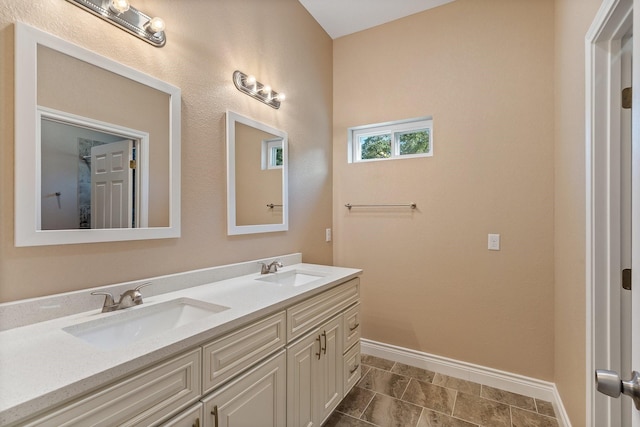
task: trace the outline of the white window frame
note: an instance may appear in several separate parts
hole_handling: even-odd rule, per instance
[[[266,139],[262,141],[262,153],[261,158],[262,170],[281,169],[283,168],[283,165],[276,165],[275,151],[278,149],[282,150],[283,148],[282,138],[274,138],[272,139]]]
[[[433,118],[429,116],[411,119],[383,123],[352,127],[348,129],[348,163],[371,162],[433,156],[434,147],[433,128]],[[388,158],[366,159],[361,159],[361,149],[360,138],[387,134],[391,134],[391,156]],[[427,129],[429,133],[429,152],[414,154],[407,154],[401,155],[399,147],[399,134],[422,131]]]

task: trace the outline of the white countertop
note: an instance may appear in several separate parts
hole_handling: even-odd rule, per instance
[[[145,304],[120,311],[101,314],[99,306],[93,310],[7,330],[0,332],[0,425],[9,424],[76,397],[154,363],[215,338],[240,326],[289,306],[361,274],[359,269],[326,266],[300,263],[282,268],[281,272],[298,269],[317,272],[324,277],[301,286],[282,285],[255,280],[262,275],[255,273],[143,298]],[[67,327],[96,319],[103,319],[171,300],[184,297],[228,307],[229,309],[197,321],[144,338],[123,347],[105,350],[95,347],[63,330]]]

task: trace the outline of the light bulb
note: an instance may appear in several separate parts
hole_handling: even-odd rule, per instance
[[[257,89],[257,81],[254,75],[248,75],[245,80],[245,86],[253,93],[255,93]]]
[[[128,0],[111,0],[111,2],[109,8],[116,13],[123,13],[129,10],[130,6]]]
[[[154,34],[160,33],[161,32],[165,30],[165,24],[164,20],[158,17],[154,17],[148,22],[147,27],[148,31]]]
[[[286,98],[285,94],[283,93],[278,93],[275,97],[274,99],[281,102],[285,100]]]
[[[261,91],[266,94],[269,95],[270,95],[272,90],[270,86],[269,85],[265,85],[262,89]]]

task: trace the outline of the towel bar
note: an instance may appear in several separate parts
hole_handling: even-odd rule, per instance
[[[345,208],[346,207],[350,210],[354,207],[409,207],[412,209],[416,209],[417,205],[418,204],[411,202],[413,203],[401,204],[351,204],[349,203],[345,204]]]

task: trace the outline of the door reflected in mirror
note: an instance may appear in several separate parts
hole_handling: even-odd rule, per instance
[[[233,112],[227,111],[228,192],[228,234],[245,234],[288,230],[287,169],[287,133]]]

